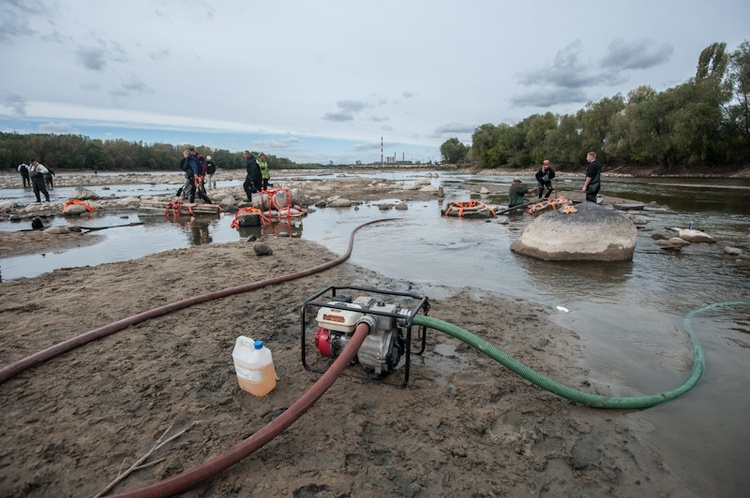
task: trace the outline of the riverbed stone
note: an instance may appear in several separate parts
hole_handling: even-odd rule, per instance
[[[273,250],[266,244],[262,242],[257,242],[253,245],[253,249],[256,255],[261,256],[273,255]]]
[[[100,198],[96,193],[90,190],[83,187],[76,187],[70,195],[68,199],[79,200],[96,200]]]
[[[512,251],[539,259],[550,261],[632,261],[637,239],[637,229],[631,221],[620,213],[593,203],[586,202],[576,206],[578,212],[566,214],[560,210],[544,213],[532,221],[517,240],[510,245]]]
[[[688,242],[693,243],[715,243],[716,241],[713,237],[709,235],[702,231],[693,229],[678,229],[678,237]]]

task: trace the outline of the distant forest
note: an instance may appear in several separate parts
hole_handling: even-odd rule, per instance
[[[0,168],[15,168],[22,163],[28,163],[32,157],[55,170],[78,170],[85,169],[103,171],[137,171],[152,170],[157,171],[176,170],[182,157],[182,151],[195,145],[189,144],[175,145],[160,143],[146,144],[118,139],[104,141],[78,135],[0,133]],[[223,149],[215,149],[205,146],[194,146],[205,156],[211,155],[217,166],[227,169],[244,169],[246,164],[241,152],[233,152]],[[271,169],[303,168],[320,167],[320,165],[303,165],[266,153],[266,159]],[[254,152],[257,158],[258,152]]]
[[[477,165],[482,168],[522,168],[540,164],[548,158],[558,169],[583,165],[587,151],[596,151],[599,162],[610,167],[624,166],[692,170],[746,166],[750,157],[750,42],[744,41],[733,53],[726,52],[726,43],[714,43],[701,52],[694,77],[681,85],[659,92],[648,86],[643,86],[629,92],[626,98],[619,94],[585,106],[574,115],[534,114],[515,124],[484,124],[475,129],[470,147],[451,137],[440,148],[443,163]],[[239,169],[246,166],[240,153],[193,144],[172,145],[163,143],[146,144],[119,139],[101,140],[78,135],[0,133],[0,169],[14,169],[32,157],[55,170],[76,169],[126,171],[176,169],[184,149],[194,145],[204,156],[211,155],[220,168]],[[288,159],[266,154],[270,169],[319,168],[321,164],[298,164]]]
[[[585,106],[574,115],[535,114],[514,125],[502,124],[484,124],[474,130],[471,147],[464,145],[455,137],[441,144],[441,155],[444,162],[457,163],[466,161],[475,163],[484,168],[521,168],[540,164],[545,158],[563,169],[583,164],[588,151],[595,151],[600,163],[613,167],[621,166],[659,168],[668,171],[679,168],[685,171],[750,165],[750,44],[745,40],[735,52],[727,53],[725,43],[714,43],[702,51],[698,60],[695,77],[678,86],[659,92],[648,86],[637,87],[624,98],[619,94]]]

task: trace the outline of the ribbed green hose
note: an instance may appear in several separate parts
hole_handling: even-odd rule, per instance
[[[625,409],[645,409],[676,398],[691,390],[699,381],[705,369],[705,358],[703,350],[695,335],[691,325],[692,317],[706,310],[718,307],[750,304],[746,302],[722,302],[705,306],[691,311],[684,318],[684,330],[690,340],[694,355],[693,366],[689,376],[683,384],[672,390],[663,393],[631,397],[611,397],[591,394],[568,387],[536,372],[524,364],[492,345],[462,328],[435,318],[423,315],[416,315],[413,320],[414,325],[428,327],[448,334],[464,342],[490,357],[524,378],[548,391],[580,404],[600,408]]]

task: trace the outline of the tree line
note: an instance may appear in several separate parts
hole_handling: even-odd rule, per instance
[[[618,94],[595,103],[591,102],[574,114],[559,115],[550,113],[531,115],[515,125],[504,124],[484,124],[475,129],[470,148],[454,137],[441,144],[442,161],[451,163],[474,162],[485,168],[518,168],[541,164],[546,158],[562,168],[583,165],[587,151],[597,151],[597,160],[610,166],[660,167],[668,171],[677,167],[689,169],[747,165],[750,154],[750,44],[746,40],[733,52],[727,52],[725,43],[714,43],[703,50],[699,57],[695,76],[678,86],[659,92],[648,86],[641,86],[629,92],[625,98]]]
[[[191,147],[191,144],[174,145],[163,143],[145,144],[141,142],[132,142],[121,139],[101,140],[78,135],[0,133],[0,168],[15,169],[20,163],[28,163],[32,157],[54,170],[76,170],[85,169],[103,171],[141,171],[145,170],[162,171],[177,169],[182,156],[182,151]],[[205,156],[210,155],[218,167],[228,169],[244,169],[246,164],[241,152],[231,152],[225,149],[216,149],[206,146],[195,146]],[[266,159],[271,169],[286,169],[320,167],[316,164],[298,164],[288,159],[266,153]],[[253,152],[257,158],[259,152]]]

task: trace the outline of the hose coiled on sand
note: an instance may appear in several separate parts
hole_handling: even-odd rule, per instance
[[[722,302],[708,305],[691,311],[685,316],[683,324],[684,330],[690,341],[694,356],[692,369],[687,379],[677,388],[662,393],[632,397],[611,397],[587,393],[561,384],[537,372],[496,347],[462,328],[435,318],[422,315],[415,316],[413,320],[414,325],[424,326],[440,331],[460,340],[497,361],[522,377],[550,392],[580,404],[599,408],[620,409],[645,409],[676,398],[688,392],[698,384],[705,369],[705,354],[692,328],[692,318],[701,312],[718,307],[750,304],[746,302]]]

